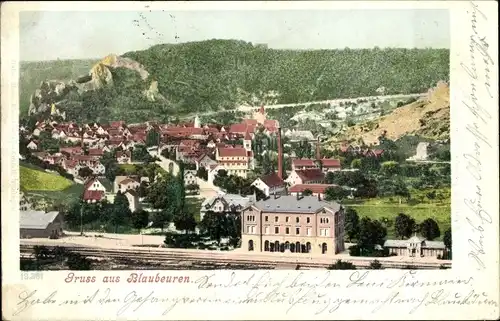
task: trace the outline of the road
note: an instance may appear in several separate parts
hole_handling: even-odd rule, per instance
[[[287,107],[302,106],[309,106],[315,104],[336,104],[348,102],[352,101],[354,102],[359,99],[368,100],[373,100],[402,99],[406,99],[410,98],[415,97],[415,98],[424,96],[427,93],[422,93],[420,94],[399,94],[395,95],[375,96],[359,97],[349,98],[333,99],[327,100],[306,102],[296,103],[280,104],[270,105],[265,105],[265,109],[278,109]],[[186,119],[190,119],[195,117],[196,115],[201,116],[208,116],[218,114],[218,113],[239,111],[240,112],[249,112],[255,110],[258,106],[241,105],[231,110],[226,110],[212,111],[187,115],[181,117],[179,118]]]

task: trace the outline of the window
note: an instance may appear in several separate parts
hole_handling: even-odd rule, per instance
[[[299,223],[300,222],[300,218],[298,217],[296,217],[296,223]]]
[[[287,235],[290,234],[290,228],[288,227],[287,226],[285,232]]]
[[[265,216],[265,222],[268,222],[269,218],[268,216]]]
[[[286,217],[286,223],[288,223],[290,219],[290,217]]]
[[[306,219],[306,223],[310,223],[310,217],[307,217]]]
[[[311,228],[307,228],[307,236],[311,236],[312,234],[312,229]]]
[[[265,229],[265,234],[270,234],[269,230],[269,226],[266,226]]]
[[[279,221],[279,217],[277,216],[275,216],[275,222],[278,222]]]
[[[325,229],[325,233],[324,231],[325,235],[326,236],[330,236],[330,229]]]
[[[279,234],[279,226],[275,226],[275,234]]]
[[[300,235],[300,228],[296,228],[296,235]]]

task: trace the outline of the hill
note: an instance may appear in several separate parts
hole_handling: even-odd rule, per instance
[[[362,140],[366,145],[378,144],[378,137],[385,132],[385,137],[392,140],[396,140],[407,135],[414,135],[433,140],[447,140],[450,136],[450,95],[448,83],[440,82],[435,87],[428,91],[427,96],[421,99],[395,109],[390,113],[375,120],[354,125],[338,136],[331,139],[333,146],[336,142],[347,141],[358,141]]]
[[[21,190],[26,191],[62,191],[70,187],[75,183],[57,174],[45,172],[46,171],[31,168],[21,165],[20,168],[20,184]]]
[[[98,60],[60,60],[36,62],[20,62],[20,87],[19,91],[20,103],[20,111],[21,115],[27,115],[30,103],[30,97],[40,85],[44,81],[53,79],[57,79],[63,81],[69,81],[87,73],[90,69]]]
[[[23,109],[29,109],[34,114],[47,114],[53,102],[61,113],[68,118],[79,120],[104,121],[118,117],[131,122],[155,118],[160,120],[167,115],[230,109],[243,104],[285,104],[339,98],[402,93],[421,93],[441,80],[449,80],[449,49],[377,49],[311,50],[284,50],[270,49],[242,41],[230,40],[209,40],[191,43],[156,45],[146,50],[129,52],[119,56],[111,55],[98,62],[79,77],[68,83],[58,73],[59,66],[54,65],[49,77],[34,93],[33,97],[22,97]],[[23,80],[20,86],[26,86],[28,82]],[[32,104],[31,108],[26,106],[26,101]],[[30,90],[22,89],[23,95]]]

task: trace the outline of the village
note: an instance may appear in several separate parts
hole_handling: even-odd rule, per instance
[[[321,148],[321,140],[309,131],[282,129],[276,120],[268,119],[265,107],[261,106],[240,122],[226,126],[215,124],[202,124],[197,116],[192,123],[162,124],[153,121],[137,124],[114,121],[107,124],[78,124],[70,122],[38,121],[32,131],[22,125],[20,129],[21,141],[26,144],[21,160],[36,162],[48,171],[57,172],[83,186],[80,202],[89,204],[116,203],[117,196],[125,197],[129,215],[133,216],[140,212],[146,216],[139,227],[146,228],[155,224],[152,220],[162,209],[149,203],[148,189],[164,176],[181,176],[187,198],[198,198],[197,228],[192,228],[198,235],[202,231],[212,236],[216,233],[217,244],[225,237],[233,237],[230,247],[244,252],[281,252],[338,255],[347,251],[353,256],[388,256],[397,255],[435,259],[445,257],[448,247],[442,242],[417,236],[415,219],[403,217],[414,225],[402,234],[406,240],[386,240],[387,229],[376,220],[369,220],[361,227],[363,221],[340,204],[358,197],[370,197],[376,187],[359,173],[361,166],[342,166],[340,158],[322,156],[326,154],[354,157],[361,162],[381,163],[388,160],[384,149],[347,143],[340,144],[334,152]],[[47,219],[38,229],[30,227],[33,221],[40,221],[40,212],[30,208],[28,199],[22,195],[21,238],[47,237],[56,239],[64,236],[62,215],[41,215]],[[239,228],[231,233],[216,225],[222,222],[207,216],[231,216]],[[145,175],[127,174],[116,169],[153,164],[154,169]],[[357,227],[345,230],[346,219]],[[362,245],[359,240],[360,233],[368,233]],[[358,239],[358,243],[345,243],[352,238]],[[179,246],[179,241],[172,241],[171,246]],[[297,157],[297,152],[311,157]]]

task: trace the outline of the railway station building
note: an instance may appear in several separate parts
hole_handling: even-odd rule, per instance
[[[269,199],[252,202],[242,210],[242,246],[242,250],[250,252],[278,252],[305,253],[330,255],[345,251],[344,238],[344,222],[345,218],[344,209],[341,205],[335,202],[329,202],[322,200],[316,196],[305,196],[298,195],[272,195]]]

